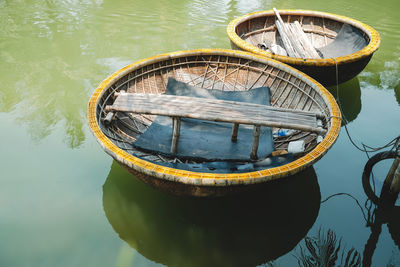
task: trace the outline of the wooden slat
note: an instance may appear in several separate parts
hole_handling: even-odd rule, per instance
[[[311,42],[306,35],[303,30],[299,22],[298,21],[294,21],[296,22],[290,24],[298,39],[301,45],[304,49],[306,53],[307,58],[314,58],[316,59],[321,58],[317,52],[315,48],[311,43]]]
[[[180,134],[180,128],[181,122],[179,117],[173,117],[173,125],[172,140],[171,149],[171,153],[175,154],[177,150],[177,145]]]
[[[231,140],[232,142],[236,142],[237,140],[239,125],[238,123],[234,123],[234,127],[233,125]]]
[[[295,38],[294,40],[293,37],[289,27],[287,23],[284,23],[278,11],[274,8],[273,9],[278,20],[276,20],[275,24],[276,24],[278,31],[281,37],[284,44],[286,50],[290,57],[302,58],[306,58],[305,57],[302,53],[301,49],[298,46],[298,45]]]
[[[260,130],[260,126],[254,126],[253,135],[253,140],[252,147],[251,151],[250,158],[254,160],[257,159],[257,153],[259,144]]]
[[[249,103],[202,98],[197,98],[184,96],[164,95],[140,94],[123,93],[119,94],[112,106],[107,106],[108,111],[115,111],[129,112],[141,114],[146,114],[188,118],[242,124],[284,128],[319,133],[325,133],[325,130],[317,126],[317,117],[322,117],[322,115],[313,112],[287,109]]]
[[[291,57],[300,57],[304,59],[307,58],[321,58],[317,52],[312,44],[308,38],[305,34],[301,26],[297,20],[292,23],[288,22],[284,23],[278,11],[274,7],[274,11],[277,18],[276,22],[276,26],[281,37],[286,50]]]
[[[275,22],[279,33],[286,51],[289,56],[297,58],[300,57],[292,46],[292,45],[284,28],[284,24],[283,24],[278,20]]]

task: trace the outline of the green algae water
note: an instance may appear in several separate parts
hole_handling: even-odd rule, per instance
[[[372,220],[375,208],[368,202],[361,183],[361,176],[368,157],[352,145],[343,128],[337,142],[327,154],[311,168],[287,181],[262,188],[254,194],[207,200],[174,197],[148,187],[129,174],[100,149],[87,125],[87,103],[91,94],[102,80],[125,65],[160,53],[197,48],[230,48],[225,26],[234,18],[255,11],[277,8],[310,9],[348,16],[371,26],[381,34],[381,46],[363,72],[355,78],[330,90],[339,101],[347,121],[346,125],[355,142],[381,147],[400,134],[400,23],[398,19],[400,4],[397,0],[367,1],[332,1],[300,0],[296,1],[160,0],[137,1],[105,0],[37,0],[0,1],[0,266],[297,266],[307,260],[317,264],[308,247],[337,248],[336,266],[344,265],[347,257],[372,260],[372,266],[400,266],[400,212],[385,216],[377,241],[372,242],[368,219]],[[374,168],[375,184],[378,194],[391,162],[383,161]]]

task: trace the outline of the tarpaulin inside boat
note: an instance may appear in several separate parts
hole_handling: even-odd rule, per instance
[[[232,129],[233,123],[220,123],[208,121],[181,118],[181,127],[176,156],[181,159],[188,159],[210,161],[217,161],[226,160],[230,161],[241,160],[249,160],[253,137],[253,126],[240,125],[239,128],[237,142],[231,142]],[[270,105],[270,89],[267,87],[256,88],[248,91],[230,91],[212,90],[191,86],[185,83],[177,81],[173,78],[169,78],[167,86],[166,94],[172,95],[187,96],[203,98],[211,98],[241,102],[248,102],[257,104]],[[172,120],[168,117],[158,116],[149,127],[132,145],[143,151],[164,155],[173,156],[170,152],[172,135]],[[272,132],[269,127],[261,127],[261,129],[258,152],[258,158],[264,158],[271,154],[273,150],[273,143]]]
[[[323,58],[334,58],[351,54],[361,50],[363,48],[368,44],[361,31],[354,27],[348,24],[344,24],[333,42],[332,42],[326,46],[317,49],[323,54]]]

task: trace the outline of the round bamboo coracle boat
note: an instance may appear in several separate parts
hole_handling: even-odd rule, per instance
[[[138,61],[116,72],[101,83],[90,99],[88,109],[88,118],[90,127],[103,149],[118,162],[143,181],[162,190],[179,195],[205,196],[222,195],[232,191],[245,190],[247,186],[279,179],[296,173],[311,165],[321,158],[334,143],[340,131],[341,121],[340,111],[332,95],[320,84],[308,76],[289,66],[274,60],[257,55],[240,51],[217,49],[202,49],[164,54]],[[200,90],[201,94],[213,93],[212,99],[172,95],[168,95],[173,80],[180,85],[187,85],[191,94],[193,90]],[[268,88],[269,100],[267,104],[260,105],[238,100],[237,97],[256,97],[256,101],[264,101],[266,97],[259,97],[260,88]],[[295,123],[284,121],[292,116],[310,116],[317,121],[318,128],[298,125],[302,123],[303,117],[297,118]],[[174,143],[168,143],[176,137],[175,126],[181,125],[179,139],[173,152]],[[236,97],[235,101],[213,99],[221,96]],[[262,121],[257,121],[256,117],[266,111]],[[155,104],[152,111],[145,110],[146,106]],[[244,114],[250,117],[246,119],[236,120]],[[271,150],[267,152],[268,140],[271,140]],[[195,112],[190,116],[185,117],[192,108]],[[214,129],[218,129],[217,134],[212,137]],[[162,150],[163,146],[167,147],[168,151]],[[174,119],[178,117],[182,117],[180,121]],[[271,111],[272,117],[267,116]]]
[[[275,45],[286,47],[280,33],[279,21],[275,12],[271,10],[247,14],[230,22],[227,28],[227,32],[230,39],[232,48],[247,51],[286,63],[304,72],[326,86],[344,82],[353,78],[363,70],[370,60],[374,52],[379,48],[380,42],[379,34],[373,28],[359,21],[343,16],[321,12],[302,10],[282,10],[278,11],[286,30],[290,27],[288,35],[301,49],[303,45],[309,50],[313,50],[308,53],[293,55],[274,49]],[[297,23],[301,29],[293,30]],[[297,32],[291,35],[290,32]]]

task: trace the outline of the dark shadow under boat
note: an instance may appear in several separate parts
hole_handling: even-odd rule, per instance
[[[355,120],[361,111],[362,106],[361,97],[361,91],[359,79],[356,77],[352,79],[337,86],[339,87],[334,86],[327,88],[332,94],[335,98],[339,105],[340,106],[343,118],[342,122],[342,126]]]
[[[316,174],[312,167],[297,174],[289,180],[255,186],[245,193],[221,198],[202,199],[190,197],[186,198],[178,197],[153,189],[131,175],[114,161],[107,179],[103,187],[103,205],[106,216],[112,226],[119,236],[133,248],[148,259],[169,266],[253,266],[273,260],[291,251],[306,234],[313,225],[318,215],[321,196]]]

